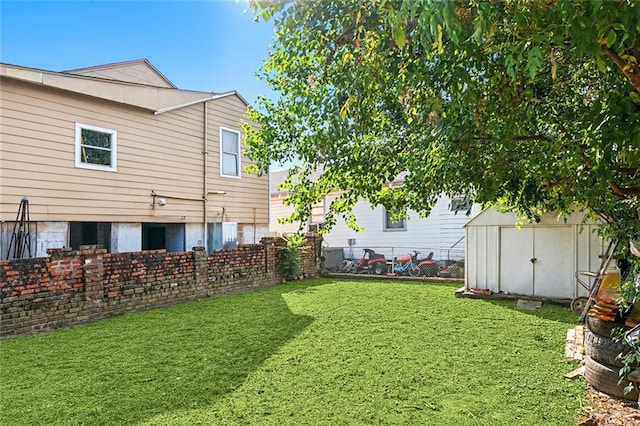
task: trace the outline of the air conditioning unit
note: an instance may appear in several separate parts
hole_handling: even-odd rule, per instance
[[[317,232],[324,228],[324,223],[316,223],[312,224],[309,224],[308,227],[308,231],[311,232]]]

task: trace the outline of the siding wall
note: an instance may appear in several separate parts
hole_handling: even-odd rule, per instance
[[[272,235],[282,235],[286,233],[293,233],[298,231],[298,223],[279,223],[277,219],[288,217],[293,212],[294,208],[293,206],[285,206],[283,202],[286,196],[277,194],[271,196],[270,213],[270,219],[269,230]]]
[[[208,103],[208,126],[207,130],[209,142],[208,151],[208,187],[210,191],[222,190],[226,191],[226,195],[209,194],[209,222],[215,222],[222,221],[222,210],[224,206],[224,221],[268,226],[268,209],[269,199],[268,178],[267,174],[259,178],[254,174],[246,173],[245,168],[253,163],[243,156],[241,160],[241,179],[220,177],[220,127],[240,131],[238,124],[244,116],[247,107],[237,96],[228,96]],[[242,139],[242,150],[247,149]]]
[[[328,247],[348,247],[348,239],[356,239],[353,256],[359,257],[362,253],[361,248],[371,248],[389,255],[405,255],[415,249],[421,251],[423,256],[429,254],[422,252],[426,249],[447,249],[455,245],[454,249],[450,253],[453,258],[464,258],[464,241],[459,241],[465,237],[464,225],[471,218],[463,212],[454,213],[449,210],[450,200],[446,197],[442,197],[434,207],[430,215],[425,218],[420,218],[417,212],[409,211],[408,216],[406,230],[394,230],[384,231],[384,209],[379,206],[372,209],[369,203],[361,201],[356,204],[354,211],[358,224],[365,228],[363,232],[357,232],[351,229],[341,220],[323,237]],[[289,216],[293,207],[283,205],[284,195],[272,195],[271,202],[271,212],[270,231],[274,233],[295,232],[298,224],[277,224],[277,218]],[[337,196],[331,193],[327,198],[327,207]],[[447,255],[446,250],[435,255],[441,257]],[[471,217],[478,212],[478,207],[474,206]]]
[[[141,84],[145,84],[162,87],[170,88],[171,86],[157,74],[151,70],[145,62],[140,62],[136,64],[126,63],[128,64],[115,64],[111,66],[101,67],[96,67],[74,71],[70,73],[100,78],[113,79],[113,80],[133,82]]]
[[[390,255],[400,256],[405,255],[415,249],[421,251],[421,256],[426,256],[425,250],[446,249],[451,247],[464,237],[465,233],[463,226],[470,218],[462,212],[455,214],[449,210],[449,199],[443,196],[433,208],[430,215],[421,219],[416,211],[408,211],[408,218],[406,222],[406,230],[383,230],[384,222],[384,209],[379,206],[372,209],[368,203],[360,202],[355,207],[354,212],[359,224],[364,227],[364,231],[356,232],[349,228],[342,220],[326,235],[325,239],[330,247],[348,247],[348,239],[354,238],[356,242],[355,247],[362,248],[380,248],[380,252]],[[459,242],[455,248],[463,258],[464,242]],[[362,254],[362,250],[354,250],[354,254],[357,258]],[[446,256],[444,252],[436,253],[436,257]],[[389,248],[393,248],[393,253],[389,253]],[[456,253],[451,253],[453,258]]]
[[[8,79],[1,79],[0,100],[2,106],[0,118],[0,183],[2,195],[0,199],[0,221],[14,221],[22,196],[29,197],[31,221],[173,222],[203,222],[203,168],[204,104],[198,104],[155,116],[151,111]],[[208,189],[226,191],[226,195],[209,195],[209,221],[223,221],[221,208],[225,208],[225,221],[266,225],[268,221],[268,179],[243,174],[241,179],[221,178],[219,172],[219,125],[237,130],[245,111],[245,104],[236,95],[207,103],[208,125]],[[109,172],[74,168],[75,140],[75,122],[118,131],[118,172]],[[167,199],[167,205],[153,209],[151,191],[155,191]]]

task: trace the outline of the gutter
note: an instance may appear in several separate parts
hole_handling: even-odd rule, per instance
[[[154,111],[154,115],[157,115],[161,114],[186,107],[200,103],[218,99],[233,95],[238,95],[234,90],[230,92],[223,93],[217,94],[213,94],[209,97],[188,102],[188,103],[165,107]]]

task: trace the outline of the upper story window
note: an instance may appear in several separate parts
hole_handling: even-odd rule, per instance
[[[75,167],[106,171],[116,171],[117,155],[117,131],[76,123],[75,134]]]
[[[461,211],[465,211],[466,215],[468,216],[470,215],[473,204],[472,200],[466,196],[462,195],[457,195],[452,198],[449,207],[450,211],[453,211],[457,216],[457,212]]]
[[[384,208],[384,226],[383,231],[401,231],[406,230],[406,222],[404,218],[398,221],[393,221],[390,213]]]
[[[224,128],[220,128],[221,152],[221,176],[240,178],[240,133],[236,131]]]

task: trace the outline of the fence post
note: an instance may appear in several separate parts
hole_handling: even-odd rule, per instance
[[[196,246],[198,247],[193,247],[194,277],[196,288],[204,288],[208,283],[208,275],[207,258],[207,254],[205,248],[201,246]]]
[[[87,305],[89,317],[93,317],[95,313],[99,315],[104,296],[104,255],[107,251],[98,245],[86,245],[80,247],[80,258],[82,263],[82,267],[84,275],[85,299]]]

